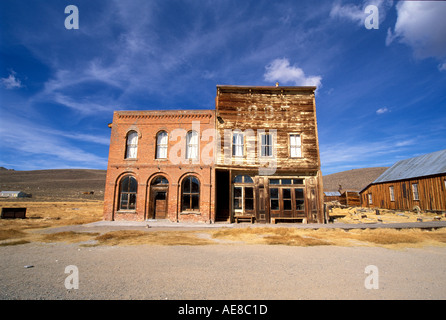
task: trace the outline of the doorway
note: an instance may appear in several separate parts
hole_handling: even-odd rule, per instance
[[[148,219],[166,219],[168,211],[168,193],[169,183],[167,179],[162,176],[157,176],[152,182],[150,188]]]

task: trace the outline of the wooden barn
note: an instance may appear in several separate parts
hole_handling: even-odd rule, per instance
[[[324,191],[324,202],[340,201],[341,193],[338,191]]]
[[[425,211],[446,211],[446,150],[441,150],[436,152],[400,161],[396,163],[386,171],[372,183],[360,191],[361,205],[365,207],[369,207],[402,210],[413,210],[418,208]]]

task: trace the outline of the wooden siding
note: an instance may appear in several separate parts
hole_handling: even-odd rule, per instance
[[[361,205],[359,193],[358,192],[350,191],[346,191],[340,196],[340,200],[341,205],[352,206],[359,206]]]
[[[289,177],[304,179],[305,209],[304,219],[309,222],[324,222],[322,176],[320,170],[320,164],[314,91],[316,87],[256,87],[218,86],[216,101],[216,129],[221,142],[217,149],[215,157],[216,168],[229,170],[231,172],[242,171],[251,172],[255,178],[254,189],[255,187],[257,220],[266,221],[277,219],[289,219],[301,217],[301,213],[289,213],[281,207],[278,211],[271,210],[269,193],[271,187],[268,183],[269,179]],[[260,157],[261,147],[261,133],[273,133],[273,155],[269,157]],[[244,134],[243,156],[233,156],[232,152],[233,132],[240,132]],[[290,134],[298,134],[301,138],[301,157],[291,157],[290,148]],[[265,206],[266,218],[261,217],[259,201],[261,190],[265,199]],[[274,169],[269,173],[261,173],[262,168]],[[281,190],[290,188],[281,186]]]
[[[423,177],[400,181],[396,181],[370,185],[365,190],[361,191],[361,205],[365,207],[383,208],[387,209],[402,210],[412,210],[417,205],[421,210],[446,211],[446,174],[434,176]],[[415,200],[412,189],[412,184],[418,184],[418,200]],[[390,187],[393,187],[394,193],[394,201],[391,201],[390,194]],[[368,198],[368,194],[372,194],[372,204],[369,204]]]
[[[314,96],[314,89],[310,88],[305,91],[288,91],[279,87],[265,90],[258,88],[240,89],[242,88],[218,88],[216,103],[217,118],[216,125],[218,133],[221,138],[221,147],[216,160],[216,165],[241,165],[247,168],[257,168],[268,161],[267,157],[263,158],[259,157],[260,148],[259,133],[263,132],[267,133],[271,130],[276,130],[276,139],[273,151],[278,169],[291,169],[298,171],[319,170],[320,166]],[[237,129],[245,134],[244,156],[240,158],[232,157],[232,132]],[[296,158],[290,158],[289,141],[290,133],[301,134],[302,157]]]

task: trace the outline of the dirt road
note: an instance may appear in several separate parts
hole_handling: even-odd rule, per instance
[[[82,247],[77,244],[53,243],[31,243],[23,245],[0,247],[0,299],[152,299],[156,300],[185,299],[199,300],[212,299],[236,300],[241,299],[440,299],[446,299],[446,247],[428,247],[415,249],[393,250],[377,247],[348,247],[326,246],[304,247],[253,245],[162,246],[155,245]],[[78,271],[78,289],[67,289],[65,285],[68,277],[75,276],[73,271],[65,272],[67,266],[76,266]],[[366,274],[364,269],[371,265],[376,267],[372,273]],[[367,289],[365,283],[377,285],[379,289]]]

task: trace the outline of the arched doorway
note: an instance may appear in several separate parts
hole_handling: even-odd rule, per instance
[[[148,215],[148,219],[163,219],[167,218],[168,206],[168,197],[169,181],[163,176],[156,176],[152,181],[150,187],[149,206]]]

